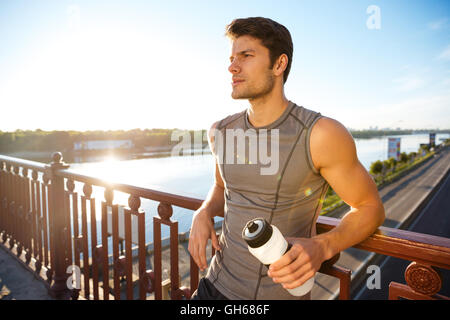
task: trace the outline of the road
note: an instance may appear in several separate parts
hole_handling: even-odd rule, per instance
[[[418,216],[406,230],[450,238],[450,221],[449,217],[450,209],[450,175],[447,175],[444,182],[440,187],[426,207],[420,212]],[[380,263],[380,273],[381,285],[380,289],[375,289],[369,290],[363,283],[356,292],[355,299],[370,300],[382,300],[387,299],[388,293],[389,283],[393,281],[405,284],[403,275],[406,268],[411,262],[391,257],[386,257]],[[440,294],[450,297],[450,270],[440,269],[443,282]]]
[[[385,208],[386,216],[383,226],[402,229],[402,225],[408,222],[409,217],[450,168],[450,148],[447,148],[436,155],[431,159],[412,172],[380,190],[379,193]],[[339,261],[335,264],[352,270],[352,300],[355,296],[359,287],[359,282],[365,282],[365,279],[371,275],[366,272],[370,259],[374,258],[376,254],[354,248],[350,248],[342,252]],[[316,299],[323,300],[336,298],[339,291],[339,283],[337,279],[321,274],[317,274],[316,279],[316,284],[312,292],[312,299]],[[333,216],[340,218],[350,209],[346,205]],[[431,232],[419,231],[436,235],[435,230],[434,224],[428,225]],[[400,277],[403,277],[403,273],[409,262],[405,262],[406,266],[399,273]],[[425,223],[417,223],[416,226],[421,226]],[[389,280],[388,276],[384,276],[386,282]],[[398,281],[404,283],[404,278],[403,281]]]

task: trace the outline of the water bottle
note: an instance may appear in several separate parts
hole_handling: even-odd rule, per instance
[[[248,221],[242,232],[242,236],[248,245],[248,248],[251,254],[268,267],[280,258],[293,246],[287,242],[277,227],[268,223],[264,218],[257,218],[252,220]],[[286,289],[292,296],[302,296],[308,293],[312,288],[314,284],[314,275],[302,285],[293,289]]]

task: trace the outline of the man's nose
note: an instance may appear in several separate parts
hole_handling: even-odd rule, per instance
[[[229,72],[233,74],[236,74],[240,72],[240,68],[238,64],[237,63],[236,59],[232,62],[231,63],[228,68]]]

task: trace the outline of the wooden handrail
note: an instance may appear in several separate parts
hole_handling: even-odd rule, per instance
[[[450,238],[446,238],[409,231],[384,227],[380,227],[374,233],[365,240],[354,246],[355,248],[412,261],[420,262],[426,264],[447,269],[450,269]],[[340,220],[335,218],[320,216],[316,225],[318,233],[323,233],[328,231],[337,226]]]
[[[8,163],[15,165],[19,165],[20,167],[24,167],[30,169],[40,171],[45,171],[47,165],[43,163],[28,160],[11,157],[2,155],[0,155],[0,165],[2,161],[3,162]],[[2,169],[1,165],[0,169]]]
[[[121,183],[109,182],[103,179],[84,175],[73,172],[69,169],[57,171],[56,175],[76,181],[85,183],[118,191],[130,194],[147,199],[155,201],[168,203],[185,209],[196,210],[201,206],[203,200],[164,192]]]

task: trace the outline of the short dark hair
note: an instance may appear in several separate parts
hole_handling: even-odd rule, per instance
[[[244,35],[248,35],[261,40],[263,46],[269,49],[270,59],[272,68],[279,55],[286,54],[288,58],[288,63],[283,75],[283,82],[285,83],[288,77],[292,63],[293,47],[292,39],[289,30],[279,23],[268,18],[260,17],[251,17],[247,18],[242,18],[234,19],[231,23],[226,26],[226,31],[225,35],[232,39],[235,39]]]

